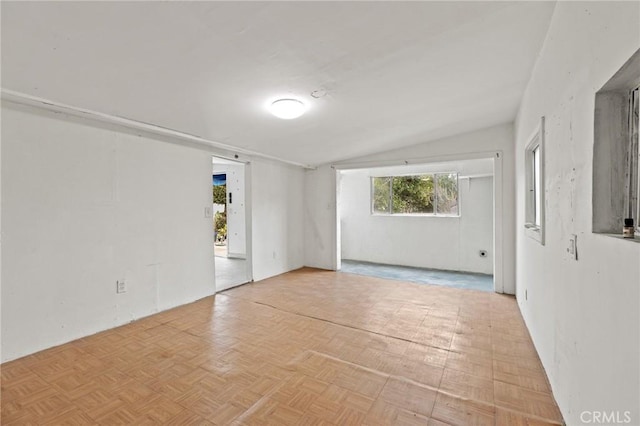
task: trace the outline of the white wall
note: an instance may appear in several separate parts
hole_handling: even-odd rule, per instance
[[[2,188],[2,181],[1,177],[3,172],[2,169],[2,160],[1,156],[2,150],[2,137],[0,134],[0,363],[3,359],[2,338],[2,313],[1,315],[2,307],[2,247]],[[2,115],[0,112],[0,129],[2,129]],[[2,81],[1,78],[1,70],[0,73],[0,81]]]
[[[640,424],[639,392],[640,344],[640,244],[591,233],[592,164],[594,117],[594,94],[640,46],[640,3],[590,2],[581,3],[558,2],[547,37],[521,106],[517,123],[517,297],[523,315],[550,380],[557,401],[567,424],[582,424],[581,413],[586,410],[632,412],[631,424]],[[524,230],[524,150],[527,140],[544,114],[546,118],[546,246],[526,236]],[[570,234],[578,234],[578,261],[571,260],[566,251]]]
[[[218,164],[213,163],[213,170],[214,174],[222,173],[226,174],[227,208],[227,243],[228,257],[239,258],[246,258],[246,226],[245,219],[246,215],[245,194],[245,164],[228,164],[230,163]],[[229,193],[232,193],[232,202],[229,204]]]
[[[493,177],[476,178],[472,177],[460,180],[461,217],[460,222],[458,248],[459,263],[458,270],[493,274],[494,253],[493,248],[493,184]],[[479,254],[479,250],[487,250],[487,258],[482,258]]]
[[[502,186],[503,196],[503,206],[500,212],[506,232],[502,237],[504,252],[504,293],[515,294],[515,238],[512,231],[515,227],[515,203],[514,141],[513,128],[511,124],[504,124],[414,146],[350,160],[342,163],[378,163],[403,161],[409,159],[434,159],[480,152],[500,151],[503,159],[503,179],[498,184]],[[305,172],[305,184],[306,192],[314,195],[305,199],[305,265],[328,269],[335,269],[336,225],[336,184],[335,171],[329,164]]]
[[[26,107],[3,103],[2,207],[3,234],[2,307],[2,360],[8,360],[124,323],[149,314],[214,294],[213,233],[211,219],[205,218],[204,208],[211,205],[211,156],[207,152],[165,143],[45,112]],[[128,292],[116,295],[116,280],[126,280]]]
[[[371,215],[371,176],[404,174],[405,168],[391,168],[385,169],[370,169],[342,172],[340,179],[340,206],[342,259],[358,260],[388,264],[493,274],[493,180],[491,176],[476,178],[460,177],[459,182],[459,202],[461,215],[457,217],[435,216]],[[485,259],[479,256],[479,250],[486,250],[489,255]],[[426,168],[419,173],[427,173]]]
[[[121,128],[29,107],[2,102],[2,263],[1,290],[2,362],[128,322],[134,319],[214,294],[213,228],[204,211],[211,203],[211,152],[133,134]],[[249,174],[254,187],[246,201],[252,205],[253,278],[259,280],[303,266],[303,169],[266,160],[250,158]],[[115,294],[116,280],[126,279],[128,293]]]
[[[340,252],[336,247],[339,242],[337,238],[337,223],[338,219],[337,200],[336,172],[331,166],[325,165],[312,170],[304,170],[304,189],[306,195],[304,199],[304,265],[322,269],[335,270],[337,257]]]
[[[304,176],[303,169],[279,163],[266,161],[256,161],[251,164],[250,172],[251,178],[251,202],[253,273],[254,280],[259,280],[300,268],[304,265],[304,244],[303,201],[305,197],[303,180]]]

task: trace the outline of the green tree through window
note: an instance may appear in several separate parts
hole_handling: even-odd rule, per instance
[[[456,215],[459,213],[458,208],[458,178],[457,174],[436,174],[437,182],[436,189],[437,193],[437,213],[440,214]]]
[[[429,215],[433,214],[452,215],[458,215],[458,175],[454,172],[444,174],[428,174],[407,176],[377,177],[372,177],[372,205],[373,213],[384,214],[422,214]]]
[[[374,213],[386,213],[390,214],[391,212],[390,205],[391,207],[391,186],[390,186],[392,178],[388,177],[374,177],[373,180],[373,209]]]
[[[434,182],[433,175],[424,175],[420,176],[402,176],[393,178],[392,188],[393,192],[392,197],[393,213],[403,213],[405,214],[418,213],[430,214],[434,212]]]

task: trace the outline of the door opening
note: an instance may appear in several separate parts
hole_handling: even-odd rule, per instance
[[[250,258],[248,251],[248,233],[247,221],[248,217],[247,190],[247,164],[213,156],[212,163],[212,189],[214,245],[216,291],[222,291],[251,281]]]
[[[358,164],[336,166],[336,270],[407,281],[503,293],[501,191],[502,170],[500,152],[434,159],[401,164]]]

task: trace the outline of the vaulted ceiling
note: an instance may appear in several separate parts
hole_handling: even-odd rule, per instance
[[[85,2],[2,2],[2,88],[193,134],[203,138],[306,164],[319,164],[397,148],[513,120],[547,30],[555,3],[545,2]],[[270,100],[284,96],[297,96],[310,107],[307,113],[297,120],[278,120],[265,109]],[[316,90],[323,96],[316,98],[310,94]]]

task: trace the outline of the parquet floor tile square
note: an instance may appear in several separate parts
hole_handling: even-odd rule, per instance
[[[474,425],[481,426],[489,426],[494,425],[495,419],[495,410],[494,405],[459,397],[440,392],[437,397],[431,416],[431,418],[443,423],[458,426]]]
[[[410,425],[559,425],[563,421],[514,298],[496,294],[406,283],[306,268],[253,284],[245,285],[210,297],[1,365],[1,424],[6,425],[159,425]]]

